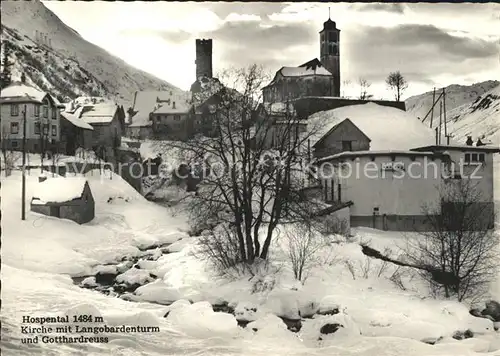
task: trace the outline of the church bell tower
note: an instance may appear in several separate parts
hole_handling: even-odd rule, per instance
[[[334,86],[333,91],[333,95],[340,98],[340,57],[339,50],[340,30],[336,28],[336,23],[330,19],[330,13],[329,18],[324,24],[324,26],[320,34],[320,60],[326,69],[332,73]]]

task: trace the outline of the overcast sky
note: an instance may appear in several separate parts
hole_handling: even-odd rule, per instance
[[[212,38],[214,73],[229,67],[241,67],[256,63],[264,66],[267,71],[274,73],[283,66],[297,66],[319,55],[319,32],[327,19],[329,5],[332,18],[340,29],[341,81],[350,80],[352,84],[343,88],[342,92],[347,95],[359,95],[357,81],[361,76],[373,83],[369,91],[377,98],[391,98],[383,81],[389,72],[399,70],[407,79],[410,85],[405,97],[450,84],[470,84],[500,77],[500,4],[430,4],[374,3],[360,4],[332,3],[219,3],[129,2],[102,2],[44,1],[45,5],[86,39],[123,59],[132,65],[151,73],[183,89],[188,89],[195,78],[195,38]]]

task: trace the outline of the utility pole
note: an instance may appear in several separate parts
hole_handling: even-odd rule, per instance
[[[22,199],[21,203],[22,209],[21,216],[22,220],[26,220],[25,215],[25,211],[26,189],[26,178],[25,174],[26,156],[26,125],[27,127],[26,120],[26,115],[27,107],[28,106],[24,105],[23,118],[23,136],[22,143],[23,147],[22,158]]]
[[[443,108],[442,101],[440,101],[440,107],[439,124],[439,145],[441,144],[442,132],[442,114]]]
[[[443,111],[444,129],[445,137],[448,137],[446,117],[446,105],[445,96],[446,98],[445,88],[443,88]]]
[[[433,120],[434,107],[435,101],[435,96],[436,90],[434,89],[436,89],[434,86],[433,91],[433,100],[432,98],[433,104],[431,108],[431,115],[430,124],[430,128],[432,128]]]

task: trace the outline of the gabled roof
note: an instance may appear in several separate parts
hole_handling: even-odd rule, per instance
[[[328,71],[318,59],[315,58],[297,67],[283,67],[277,71],[272,81],[265,87],[267,87],[275,83],[276,80],[280,75],[284,77],[293,77],[316,76],[332,76],[332,73]]]
[[[319,112],[309,116],[307,120],[311,128],[320,128],[315,132],[311,132],[310,142],[312,146],[317,142],[335,126],[347,118],[363,132],[367,136],[371,139],[370,145],[370,149],[375,150],[408,150],[415,147],[432,145],[435,141],[435,132],[412,115],[402,110],[373,103],[362,104],[346,106],[335,109]]]
[[[279,72],[286,77],[293,77],[306,76],[319,75],[330,76],[333,74],[327,70],[321,63],[317,58],[315,58],[297,67],[282,67]]]
[[[1,102],[31,102],[35,103],[42,104],[44,99],[47,97],[51,100],[54,105],[60,108],[64,108],[64,105],[59,102],[55,97],[50,94],[46,92],[41,91],[35,88],[24,83],[19,82],[15,82],[7,87],[1,90],[0,97]]]
[[[363,136],[371,143],[371,139],[357,126],[348,118],[346,118],[346,119],[333,126],[330,130],[319,139],[313,146],[314,147],[322,143],[327,137],[333,133],[340,127],[344,125],[351,125]]]

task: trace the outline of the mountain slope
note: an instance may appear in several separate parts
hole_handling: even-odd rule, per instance
[[[456,143],[464,142],[469,135],[473,136],[474,141],[480,138],[484,141],[499,145],[500,141],[500,82],[496,81],[488,81],[468,86],[452,85],[445,88],[446,96],[446,114],[447,128]],[[406,102],[407,111],[417,117],[423,119],[432,106],[432,92],[428,92],[423,94],[409,98]],[[437,126],[439,122],[439,102],[434,109],[434,114],[433,127]],[[430,123],[430,115],[425,122],[428,126]],[[435,98],[439,95],[438,91]]]
[[[24,70],[28,83],[34,84],[42,90],[50,90],[65,100],[79,96],[105,96],[118,102],[126,107],[131,106],[133,99],[134,92],[138,90],[169,90],[177,88],[166,82],[133,67],[99,47],[85,40],[75,31],[66,25],[39,1],[2,1],[1,5],[2,25],[2,42],[8,42],[12,50],[10,58],[14,62],[13,71],[13,79],[18,79]]]
[[[479,96],[500,85],[500,82],[492,80],[474,84],[469,86],[456,85],[452,85],[445,87],[446,97],[446,108],[447,112],[465,104],[471,104]],[[405,102],[407,111],[416,116],[422,119],[427,114],[431,107],[433,102],[433,92],[431,91],[408,98]],[[436,117],[436,110],[439,115],[439,105],[438,103],[434,109],[434,114]],[[436,99],[441,92],[440,89],[436,89]]]

